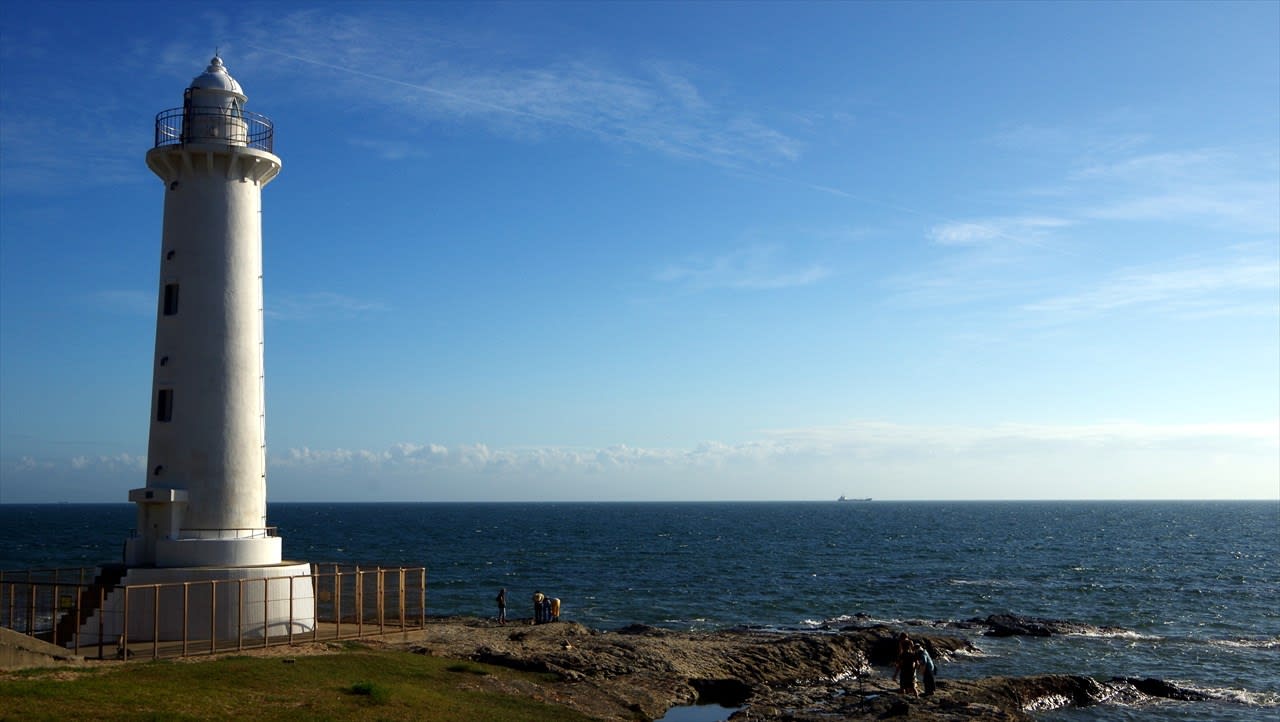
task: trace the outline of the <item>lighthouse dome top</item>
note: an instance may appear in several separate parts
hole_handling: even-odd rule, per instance
[[[239,96],[244,101],[245,96],[240,85],[227,71],[221,58],[215,55],[206,69],[202,74],[194,78],[190,86],[191,90],[203,90],[220,91]]]
[[[215,53],[204,73],[195,77],[185,92],[182,107],[162,111],[156,116],[155,135],[155,149],[166,148],[179,149],[192,144],[251,148],[271,153],[273,145],[273,126],[269,118],[243,109],[247,99],[240,85],[228,72],[219,55]],[[277,170],[279,161],[275,159]]]

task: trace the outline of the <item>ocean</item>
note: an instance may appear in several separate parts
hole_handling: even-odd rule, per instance
[[[933,633],[969,636],[984,652],[979,656],[948,661],[940,667],[940,679],[1053,673],[1160,678],[1213,694],[1215,702],[1161,702],[1125,708],[1106,707],[1038,713],[1043,721],[1280,719],[1280,502],[833,502],[652,503],[408,503],[380,504],[270,503],[268,522],[280,528],[286,558],[302,561],[427,566],[429,614],[493,615],[497,589],[508,589],[510,617],[532,615],[527,601],[536,590],[563,599],[562,617],[604,630],[639,623],[682,629],[755,627],[802,631],[872,621]],[[133,505],[0,505],[0,569],[74,567],[119,560],[124,539],[135,522]],[[939,625],[999,613],[1062,619],[1125,630],[1087,635],[998,639]]]

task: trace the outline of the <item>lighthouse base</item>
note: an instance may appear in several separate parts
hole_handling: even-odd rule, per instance
[[[310,564],[288,561],[270,565],[237,567],[155,567],[128,568],[122,579],[108,590],[101,606],[86,618],[79,630],[79,646],[92,646],[101,642],[114,645],[143,641],[198,641],[252,639],[310,632],[315,629],[315,596]]]
[[[132,567],[162,567],[183,568],[212,566],[223,567],[254,567],[278,564],[282,562],[282,539],[277,536],[267,536],[267,530],[250,530],[241,536],[217,536],[221,531],[215,530],[212,535],[196,536],[201,533],[184,530],[179,538],[156,538],[149,536],[136,536],[125,541],[125,563]]]

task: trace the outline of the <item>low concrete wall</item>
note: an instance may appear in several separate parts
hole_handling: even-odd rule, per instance
[[[83,658],[70,654],[67,650],[52,644],[44,642],[12,630],[0,627],[0,670],[8,671],[22,669],[42,667],[50,667],[80,664],[84,662]]]

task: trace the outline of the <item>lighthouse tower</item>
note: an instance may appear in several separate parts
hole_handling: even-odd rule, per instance
[[[314,604],[309,564],[282,561],[282,540],[266,522],[266,486],[263,289],[262,282],[261,191],[281,170],[281,160],[273,152],[273,126],[268,118],[245,110],[246,95],[216,55],[185,91],[182,107],[163,111],[156,116],[154,146],[146,155],[147,166],[163,181],[164,204],[146,484],[128,493],[137,508],[137,528],[125,544],[123,585],[198,582],[203,588],[187,592],[182,614],[158,595],[156,603],[174,612],[161,615],[128,603],[128,639],[151,639],[155,616],[164,616],[159,638],[171,639],[200,630],[221,635],[269,634],[312,629]],[[92,620],[81,629],[90,636],[97,631]]]
[[[215,564],[243,566],[280,563],[281,538],[269,534],[266,521],[265,426],[261,228],[261,191],[280,171],[281,161],[273,152],[273,127],[268,119],[244,110],[246,96],[216,55],[204,73],[196,77],[186,91],[182,108],[161,112],[157,118],[155,145],[146,156],[148,166],[164,182],[164,211],[146,486],[128,494],[138,506],[138,536],[130,540],[125,562],[131,566],[182,567]]]

